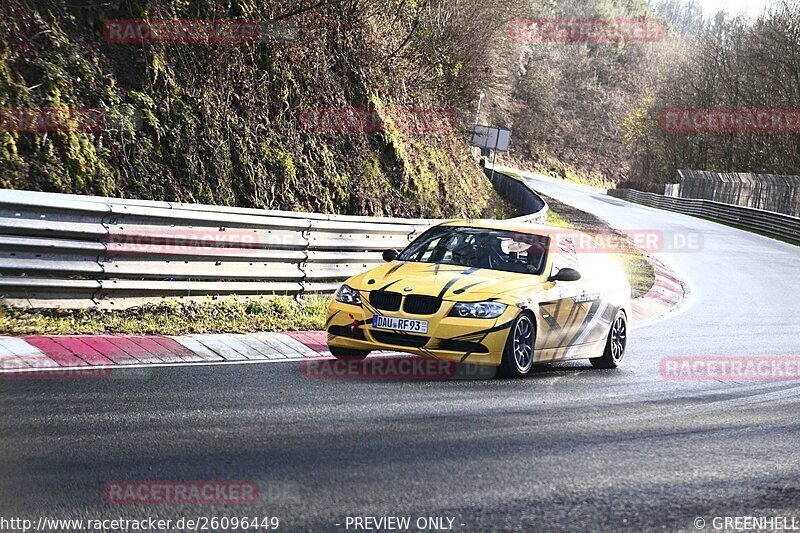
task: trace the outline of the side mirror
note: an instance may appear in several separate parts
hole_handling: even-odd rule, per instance
[[[581,274],[577,270],[570,268],[563,268],[556,274],[548,278],[548,281],[554,282],[561,281],[577,281],[581,279]]]
[[[382,256],[384,261],[389,262],[394,261],[399,255],[399,254],[398,250],[394,249],[390,249],[383,252]]]

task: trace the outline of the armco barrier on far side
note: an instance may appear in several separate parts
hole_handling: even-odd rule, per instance
[[[800,240],[800,218],[784,214],[761,210],[735,205],[721,203],[703,199],[694,199],[671,197],[629,189],[611,189],[606,192],[610,196],[624,199],[650,206],[700,217],[774,235],[780,237],[796,240]]]

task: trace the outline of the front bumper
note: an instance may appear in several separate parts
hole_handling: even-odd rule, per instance
[[[378,329],[372,327],[373,313],[363,307],[340,303],[334,299],[329,306],[326,328],[329,346],[346,349],[368,351],[376,350],[399,351],[441,360],[493,366],[500,365],[510,327],[519,309],[510,305],[498,319],[479,319],[448,316],[455,303],[445,301],[437,314],[428,316],[407,314],[401,311],[393,312],[380,311],[380,315],[428,321],[428,333],[421,335]]]

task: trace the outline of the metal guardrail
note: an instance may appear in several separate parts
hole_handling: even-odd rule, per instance
[[[237,295],[243,297],[267,294],[299,294],[334,290],[341,280],[380,263],[382,250],[405,247],[414,236],[439,221],[327,215],[118,199],[4,190],[0,191],[0,296],[13,305],[40,307],[82,307],[125,308],[170,297],[188,298]]]
[[[680,169],[678,173],[680,178],[679,196],[683,198],[704,199],[726,204],[738,205],[755,209],[786,214],[796,217],[800,216],[800,176],[747,173],[730,173]]]
[[[123,309],[168,298],[203,299],[233,296],[247,298],[278,294],[293,295],[333,292],[344,279],[382,263],[382,251],[393,248],[402,249],[420,233],[441,220],[366,217],[260,210],[256,209],[7,190],[0,190],[0,298],[13,306],[78,308],[91,307]]]
[[[731,224],[781,237],[800,241],[800,218],[785,214],[728,204],[702,199],[692,199],[671,197],[629,189],[611,189],[606,192],[610,196],[624,199],[650,206],[700,217],[720,222]]]
[[[511,220],[545,225],[549,208],[546,202],[521,178],[495,170],[492,175],[491,169],[485,169],[486,175],[492,177],[494,188],[502,197],[516,205],[525,214]]]

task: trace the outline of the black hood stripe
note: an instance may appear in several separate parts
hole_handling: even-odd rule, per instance
[[[453,291],[453,294],[457,294],[458,295],[462,294],[468,290],[488,281],[484,280],[483,280],[471,284]]]
[[[393,274],[397,271],[404,266],[405,266],[409,263],[406,262],[400,262],[400,263],[392,267],[385,275],[385,277],[387,277]]]
[[[402,280],[396,280],[386,285],[379,289],[376,289],[379,291],[383,291],[396,284],[400,282]]]
[[[440,292],[438,296],[439,298],[443,298],[448,291],[454,284],[468,276],[480,270],[480,268],[474,267],[461,272],[452,279],[446,283]]]

